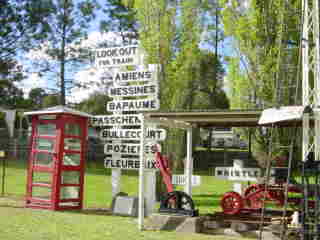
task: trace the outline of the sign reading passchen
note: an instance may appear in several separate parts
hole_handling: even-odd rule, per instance
[[[129,114],[123,115],[119,114],[115,114],[113,115],[98,115],[91,118],[90,117],[90,122],[92,126],[140,126],[141,122],[141,118],[139,114]]]
[[[116,111],[145,111],[158,110],[160,107],[159,99],[141,99],[139,100],[127,100],[111,101],[107,103],[107,111],[113,112]]]
[[[99,49],[95,50],[95,63],[96,67],[100,68],[117,66],[138,65],[139,63],[139,53],[138,46],[136,46],[130,45],[132,46],[117,47],[111,48]]]
[[[103,129],[101,132],[101,137],[102,139],[111,140],[140,140],[142,131],[141,130],[131,129]],[[146,140],[162,141],[166,139],[166,130],[164,129],[147,129],[146,132]]]

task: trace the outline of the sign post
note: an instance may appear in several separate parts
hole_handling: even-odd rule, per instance
[[[99,126],[104,128],[101,132],[100,138],[105,141],[104,152],[105,156],[104,165],[107,168],[112,168],[112,185],[113,193],[120,191],[119,185],[121,174],[121,169],[133,169],[139,171],[139,227],[142,231],[143,225],[143,217],[151,213],[155,202],[155,174],[156,166],[154,145],[159,141],[165,141],[167,133],[165,129],[159,129],[154,126],[147,126],[144,119],[143,115],[136,112],[157,110],[161,107],[158,96],[159,92],[158,77],[158,69],[151,69],[150,66],[129,71],[123,66],[135,66],[140,64],[142,56],[141,52],[137,46],[125,46],[119,47],[100,49],[95,50],[95,65],[99,68],[106,68],[115,67],[119,68],[110,76],[111,86],[108,90],[108,96],[114,98],[106,104],[106,110],[113,115],[102,115],[96,116],[91,119],[92,126]],[[146,169],[149,171],[145,174]]]
[[[1,187],[2,191],[2,196],[4,196],[5,190],[5,185],[6,169],[5,151],[1,150],[0,151],[0,158],[2,158],[2,189]]]

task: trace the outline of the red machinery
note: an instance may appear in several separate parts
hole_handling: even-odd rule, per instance
[[[181,215],[196,216],[198,215],[198,211],[194,209],[194,204],[192,199],[189,195],[184,192],[180,191],[175,191],[172,182],[172,176],[171,171],[169,167],[169,161],[168,157],[161,155],[162,154],[156,150],[156,158],[157,166],[159,169],[162,176],[163,181],[167,188],[167,192],[161,201],[159,211],[161,213],[177,214]]]
[[[285,182],[277,182],[274,184],[253,184],[246,188],[242,197],[238,192],[228,192],[224,194],[222,198],[220,203],[224,213],[229,215],[236,214],[243,212],[250,212],[260,210],[263,206],[265,202],[270,202],[274,203],[279,206],[284,206],[285,202]],[[302,194],[303,190],[298,184],[288,184],[288,193],[295,193]],[[291,207],[299,206],[302,200],[302,197],[288,197],[287,201]],[[308,200],[308,207],[315,207],[315,200]]]

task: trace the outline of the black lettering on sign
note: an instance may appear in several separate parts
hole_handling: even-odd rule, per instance
[[[140,165],[140,161],[139,160],[131,159],[118,159],[114,160],[107,157],[106,157],[104,161],[104,164],[105,168],[114,168],[133,169],[139,169]],[[148,160],[150,161],[146,161],[146,163],[145,167],[149,169],[156,169],[156,162],[153,160]]]

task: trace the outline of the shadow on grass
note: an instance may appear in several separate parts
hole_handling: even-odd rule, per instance
[[[195,203],[195,205],[199,206],[203,206],[216,207],[220,206],[221,195],[215,194],[200,194],[198,195],[193,195],[192,198]]]

